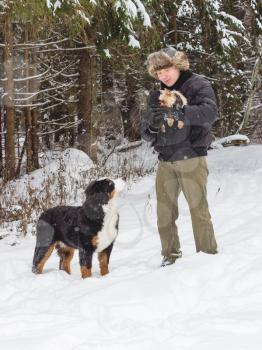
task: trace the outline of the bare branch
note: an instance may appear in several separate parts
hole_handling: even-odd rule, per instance
[[[95,49],[95,46],[83,46],[85,47],[71,48],[59,48],[55,49],[41,50],[35,52],[37,53],[49,52],[62,51],[74,51],[86,49]]]
[[[27,49],[31,47],[35,48],[36,47],[40,47],[44,46],[55,45],[59,43],[66,42],[70,39],[68,38],[64,38],[64,39],[52,42],[42,43],[31,43],[15,44],[13,48],[18,47],[21,49],[25,49],[23,48]]]
[[[81,121],[77,121],[75,122],[69,123],[65,126],[63,126],[59,128],[56,130],[50,131],[48,132],[38,133],[38,136],[42,136],[50,134],[53,134],[60,131],[64,129],[70,129],[76,127],[80,122]]]

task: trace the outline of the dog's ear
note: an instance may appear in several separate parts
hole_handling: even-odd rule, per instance
[[[177,106],[181,108],[185,106],[187,103],[187,98],[181,93],[179,91],[173,90],[173,93],[176,98],[176,102]]]
[[[86,198],[92,191],[92,188],[96,181],[94,180],[90,182],[87,187],[85,191]]]
[[[102,192],[97,192],[99,193],[94,193],[90,195],[87,199],[88,201],[93,203],[97,205],[102,205],[100,206],[107,204],[110,198],[109,197],[108,193]]]
[[[102,178],[104,179],[96,180],[95,180],[90,183],[85,191],[86,197],[88,197],[95,194],[96,193],[108,193],[108,195],[115,189],[115,185],[113,181],[107,178]]]
[[[103,193],[101,192],[99,193],[94,193],[90,195],[90,193],[87,197],[86,200],[83,205],[84,212],[86,216],[87,217],[92,220],[98,220],[103,218],[105,214],[103,207],[103,205],[107,204],[109,200],[109,197],[107,193]]]

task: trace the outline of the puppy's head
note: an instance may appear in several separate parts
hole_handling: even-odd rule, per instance
[[[106,196],[104,197],[110,199],[113,197],[115,189],[115,185],[113,181],[109,179],[105,178],[103,179],[91,181],[85,191],[86,197],[88,198],[98,194]]]
[[[176,106],[177,108],[181,108],[185,106],[187,104],[187,100],[185,96],[178,91],[174,90],[163,89],[165,90],[160,90],[160,94],[159,99],[161,107],[162,106],[169,107]]]
[[[95,219],[103,217],[104,213],[103,206],[109,203],[110,200],[116,197],[117,194],[124,189],[125,185],[125,181],[121,179],[113,180],[107,178],[104,178],[92,181],[91,181],[85,191],[86,200],[83,206],[85,209],[87,215],[91,218]]]
[[[112,180],[107,178],[104,178],[100,179],[91,181],[85,191],[86,196],[88,197],[100,193],[106,194],[108,197],[110,199],[116,196],[119,192],[123,191],[126,186],[126,182],[123,179],[119,178],[115,180]]]
[[[168,107],[172,107],[174,105],[176,101],[176,97],[173,92],[167,89],[163,89],[165,90],[160,90],[160,94],[159,99],[161,107],[162,106]]]

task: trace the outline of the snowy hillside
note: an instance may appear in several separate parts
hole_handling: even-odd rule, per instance
[[[209,203],[219,248],[219,254],[212,256],[195,252],[189,211],[182,195],[180,201],[180,216],[178,224],[183,256],[173,265],[161,269],[160,243],[156,227],[156,204],[154,186],[154,175],[148,176],[136,183],[119,198],[120,222],[120,232],[112,254],[109,276],[100,277],[96,260],[93,269],[93,278],[81,280],[77,254],[73,260],[72,276],[58,270],[58,257],[54,254],[48,261],[43,275],[35,276],[30,272],[35,240],[30,234],[12,247],[7,237],[0,241],[0,348],[4,350],[85,350],[93,349],[106,350],[174,350],[260,350],[262,346],[262,238],[261,234],[262,220],[262,146],[258,146],[232,147],[209,151],[208,161],[210,173],[208,188]]]

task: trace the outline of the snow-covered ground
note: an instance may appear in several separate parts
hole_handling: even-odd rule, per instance
[[[58,270],[58,257],[54,254],[48,261],[43,275],[36,276],[31,273],[31,263],[35,240],[30,234],[14,246],[10,246],[10,240],[6,238],[0,241],[0,348],[4,350],[85,350],[94,349],[131,350],[187,350],[260,350],[262,346],[262,193],[262,145],[243,147],[232,147],[210,151],[208,158],[210,172],[208,188],[209,203],[219,247],[219,254],[212,256],[195,252],[189,212],[184,197],[180,201],[180,217],[178,223],[183,255],[175,264],[161,269],[160,244],[156,226],[154,180],[154,175],[148,176],[136,183],[119,198],[120,222],[120,232],[112,254],[109,276],[99,277],[97,261],[93,264],[93,278],[81,280],[77,254],[73,261],[72,276]]]

